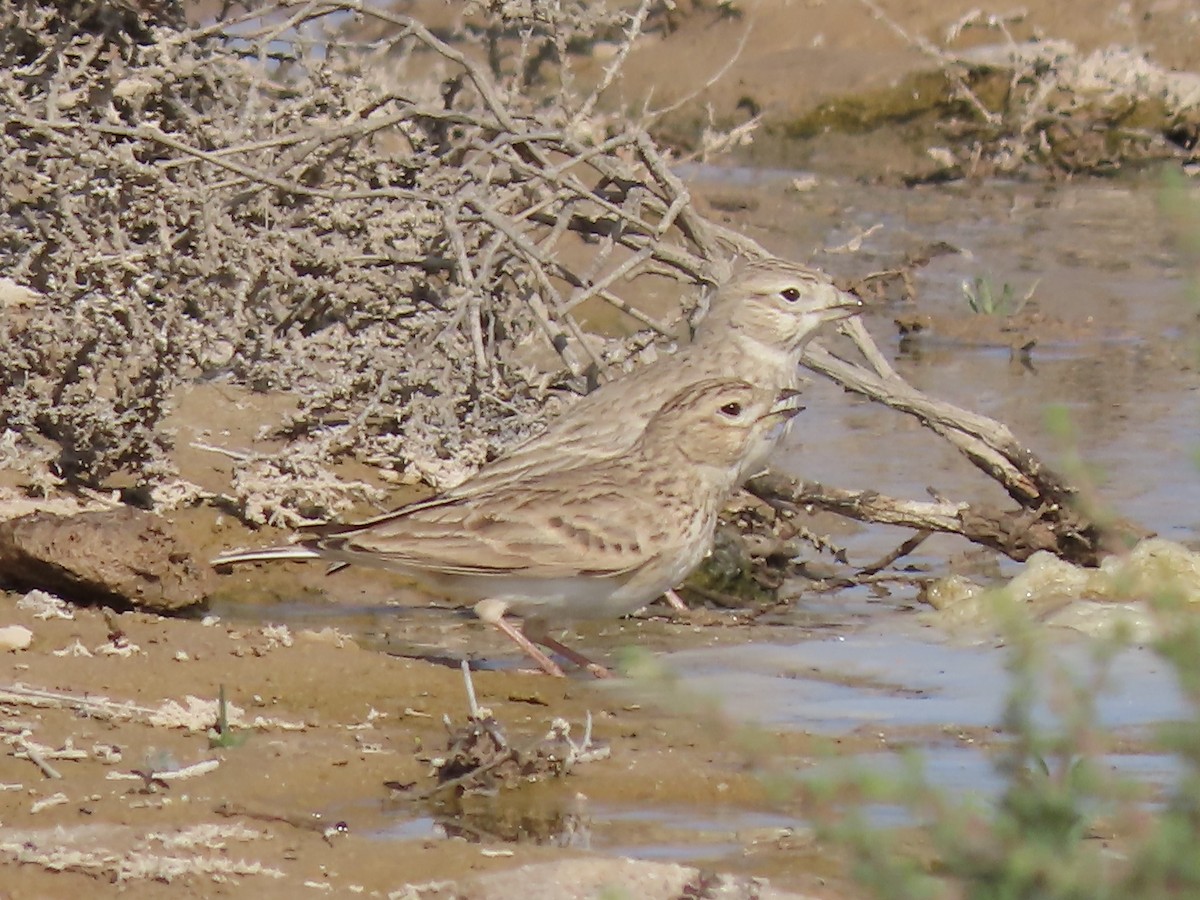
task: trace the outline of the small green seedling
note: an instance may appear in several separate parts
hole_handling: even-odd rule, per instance
[[[1003,283],[998,295],[991,279],[985,276],[977,276],[972,279],[964,279],[962,286],[963,297],[974,314],[1006,317],[1018,314],[1032,298],[1037,287],[1037,281],[1022,298],[1017,299],[1014,287],[1008,282]]]
[[[217,719],[215,726],[207,731],[210,748],[230,748],[239,746],[247,740],[249,734],[236,732],[228,722],[227,704],[224,685],[219,685]]]

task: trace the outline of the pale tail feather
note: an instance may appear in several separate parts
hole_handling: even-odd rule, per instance
[[[322,558],[320,553],[299,545],[267,548],[259,550],[237,551],[221,554],[210,561],[212,566],[222,566],[240,563],[290,559],[305,560]]]

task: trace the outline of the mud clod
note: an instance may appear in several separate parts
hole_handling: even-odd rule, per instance
[[[214,577],[207,567],[197,565],[165,520],[145,511],[124,507],[69,516],[35,513],[0,523],[0,581],[15,588],[46,590],[78,605],[104,605],[158,612],[173,612],[201,604],[214,587]]]

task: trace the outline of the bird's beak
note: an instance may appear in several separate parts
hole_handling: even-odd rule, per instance
[[[829,296],[822,308],[826,311],[829,322],[845,319],[862,312],[864,304],[860,298],[853,294],[830,285],[828,288]]]
[[[776,403],[762,416],[761,420],[773,419],[779,421],[787,421],[806,408],[798,403],[802,392],[792,389],[784,389],[780,393]]]

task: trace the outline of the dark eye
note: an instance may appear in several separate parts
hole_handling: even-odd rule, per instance
[[[734,417],[739,416],[742,412],[743,408],[741,404],[736,402],[731,402],[724,405],[720,408],[720,411],[727,416]]]
[[[790,303],[795,302],[800,299],[801,293],[799,289],[794,287],[790,287],[781,291],[781,296]]]

